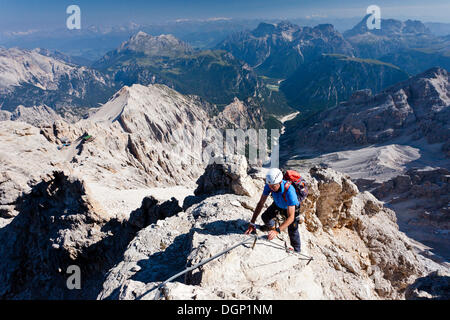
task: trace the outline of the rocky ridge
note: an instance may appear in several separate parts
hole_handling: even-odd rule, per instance
[[[89,171],[79,171],[55,164],[55,157],[46,163],[38,153],[53,145],[36,128],[21,122],[6,121],[2,124],[24,128],[9,130],[11,136],[21,134],[25,148],[27,139],[40,139],[41,146],[30,154],[41,157],[39,161],[32,158],[26,159],[36,165],[34,181],[23,180],[28,189],[14,195],[10,192],[18,180],[11,177],[12,171],[10,166],[2,183],[3,196],[11,196],[10,200],[3,198],[0,235],[2,259],[0,266],[2,277],[0,293],[3,298],[102,299],[154,299],[154,294],[145,295],[146,291],[185,267],[197,263],[245,238],[243,234],[264,184],[263,180],[264,172],[249,168],[242,156],[227,158],[223,165],[211,164],[197,182],[198,187],[194,196],[187,197],[182,205],[175,198],[164,202],[149,196],[143,198],[141,206],[135,209],[114,214],[100,202],[89,180]],[[449,267],[444,263],[438,264],[415,252],[408,238],[398,230],[395,214],[368,192],[361,193],[347,176],[332,170],[317,167],[302,173],[310,186],[310,193],[303,207],[303,222],[300,227],[305,255],[312,255],[315,259],[309,264],[301,257],[290,255],[284,251],[285,236],[272,242],[259,240],[253,251],[250,247],[240,247],[186,276],[185,281],[168,284],[169,296],[174,299],[397,299],[402,299],[406,289],[416,278],[438,270],[445,272]],[[70,265],[79,265],[83,274],[83,290],[74,292],[65,288],[65,269]],[[122,181],[122,187],[127,184],[126,175],[119,174],[115,178]]]
[[[3,110],[12,111],[20,104],[27,106],[40,105],[45,104],[63,113],[63,109],[75,106],[87,108],[95,106],[99,103],[104,103],[114,91],[114,85],[107,77],[100,72],[84,66],[77,66],[60,59],[42,54],[41,49],[29,50],[14,48],[8,49],[0,48],[0,104]]]
[[[353,47],[359,57],[368,58],[373,58],[377,59],[385,55],[407,48],[431,48],[437,45],[441,47],[445,42],[441,39],[432,35],[430,31],[421,21],[413,20],[402,21],[393,19],[381,19],[380,28],[369,30],[367,26],[367,21],[372,15],[366,15],[361,21],[350,30],[343,33],[344,37]]]
[[[436,269],[445,271],[448,266],[437,264],[414,252],[409,239],[398,230],[394,213],[368,192],[361,193],[348,177],[332,170],[317,167],[304,174],[312,189],[302,210],[304,221],[300,228],[304,254],[313,256],[314,260],[307,265],[308,258],[285,253],[283,241],[289,241],[284,233],[281,241],[277,239],[271,242],[260,240],[252,250],[251,244],[237,248],[188,274],[167,286],[169,299],[402,299],[406,288],[418,277]],[[251,198],[233,190],[233,182],[242,185],[237,179],[229,179],[227,166],[238,164],[232,161],[223,166],[223,184],[218,184],[217,167],[209,167],[199,181],[199,189],[213,191],[216,187],[215,192],[184,209],[175,216],[162,220],[139,231],[124,253],[124,260],[109,271],[98,299],[154,299],[162,296],[157,291],[147,292],[177,272],[197,263],[248,237],[243,235],[262,187],[264,184],[257,173],[239,175],[240,181],[252,177],[252,186],[259,189]]]
[[[445,69],[434,68],[390,87],[375,96],[370,90],[361,90],[354,93],[348,101],[341,103],[338,107],[322,112],[314,123],[307,128],[303,127],[292,135],[297,147],[306,146],[313,146],[322,151],[334,151],[344,148],[358,146],[358,147],[389,142],[401,136],[409,136],[413,140],[419,140],[425,138],[429,144],[442,143],[442,151],[446,156],[450,134],[447,123],[450,103],[450,81],[449,74]]]
[[[162,85],[156,85],[147,87],[137,85],[130,87],[124,87],[107,103],[96,111],[90,118],[71,124],[60,118],[50,124],[52,112],[45,108],[23,108],[15,121],[0,121],[1,134],[0,139],[2,147],[0,154],[2,169],[2,183],[0,187],[0,203],[3,207],[3,216],[16,216],[12,208],[15,198],[22,193],[30,192],[30,186],[39,181],[40,177],[50,174],[55,170],[64,170],[87,180],[91,183],[101,184],[114,189],[125,189],[159,187],[168,187],[182,183],[194,185],[194,181],[203,172],[202,161],[194,161],[187,156],[200,157],[192,146],[195,130],[204,130],[209,125],[222,125],[218,119],[216,123],[207,119],[211,106],[201,102],[197,99],[184,96]],[[186,157],[180,158],[177,148],[184,148]],[[10,120],[19,114],[19,110],[12,114],[5,113]],[[24,120],[39,125],[39,128],[22,121]],[[89,140],[82,138],[89,135],[93,138]],[[176,149],[173,144],[178,144]]]

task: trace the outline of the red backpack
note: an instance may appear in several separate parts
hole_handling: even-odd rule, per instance
[[[293,170],[288,170],[284,173],[283,178],[286,182],[285,187],[285,189],[283,193],[283,198],[286,202],[286,194],[290,186],[293,185],[295,189],[298,198],[299,204],[307,197],[308,193],[306,182],[297,171]]]

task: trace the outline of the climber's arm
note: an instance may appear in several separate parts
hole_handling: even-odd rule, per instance
[[[257,218],[259,215],[268,197],[268,195],[265,195],[263,194],[260,199],[254,211],[253,218],[252,216],[251,223],[255,223]]]
[[[256,220],[260,213],[264,205],[264,204],[268,197],[268,195],[262,194],[262,195],[255,209],[249,226],[245,234],[249,234],[256,230],[255,224]]]

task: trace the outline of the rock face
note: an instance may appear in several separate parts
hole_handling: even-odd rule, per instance
[[[19,104],[13,112],[9,112],[5,110],[0,110],[0,121],[12,120],[13,121],[22,121],[30,124],[36,127],[39,127],[43,125],[50,125],[59,120],[63,120],[61,116],[57,114],[54,110],[47,106],[42,106],[26,107]]]
[[[425,199],[429,205],[426,209],[436,212],[440,211],[445,212],[450,199],[450,190],[449,183],[450,171],[443,168],[432,170],[425,170],[411,169],[406,171],[404,175],[400,175],[374,188],[372,192],[377,198],[384,199],[389,199],[396,203],[408,200],[417,199]],[[448,223],[436,216],[436,223],[438,223],[443,227],[449,227]]]
[[[108,217],[92,198],[82,181],[61,171],[56,171],[31,187],[31,191],[18,197],[15,203],[15,208],[18,212],[17,216],[5,226],[1,227],[0,237],[2,245],[0,249],[2,257],[0,266],[2,279],[0,290],[0,296],[4,299],[26,299],[75,298],[77,294],[68,290],[65,284],[65,273],[69,265],[79,265],[89,280],[89,275],[94,274],[107,265],[116,256],[112,255],[113,246],[120,246],[118,241],[106,245],[108,234],[114,232],[120,228],[120,224],[108,224]]]
[[[448,204],[450,200],[450,171],[443,168],[429,170],[421,169],[409,169],[403,174],[382,183],[371,183],[366,189],[372,190],[372,193],[379,199],[383,201],[397,212],[398,222],[401,229],[409,236],[431,247],[433,250],[423,250],[428,255],[438,261],[448,260],[450,256],[450,252],[448,248],[450,221],[450,213]]]
[[[263,113],[261,109],[244,104],[243,102],[235,98],[233,102],[226,106],[221,113],[221,117],[225,119],[230,123],[234,124],[237,129],[245,129],[250,128],[255,129],[263,127],[264,123]]]
[[[302,127],[288,135],[288,139],[295,141],[297,147],[312,146],[322,151],[333,151],[356,146],[360,147],[370,144],[385,143],[401,136],[415,141],[426,138],[428,144],[441,143],[444,154],[448,153],[448,141],[450,137],[448,126],[450,99],[450,79],[447,71],[440,68],[433,68],[424,73],[397,84],[374,96],[358,94],[346,102],[333,109],[322,112],[318,117],[316,122],[308,127]]]
[[[1,131],[0,140],[0,165],[2,169],[0,176],[0,211],[3,218],[7,217],[11,218],[19,214],[14,208],[15,200],[23,193],[31,192],[31,185],[38,183],[41,179],[41,176],[45,176],[54,170],[64,168],[59,163],[63,161],[62,155],[55,152],[57,147],[48,141],[40,133],[38,128],[24,122],[2,121],[0,124]]]
[[[310,174],[318,180],[318,185],[312,183],[312,187],[313,193],[321,195],[317,198],[315,202],[310,204],[311,208],[304,210],[312,214],[309,217],[307,224],[310,230],[316,230],[321,227],[326,229],[333,228],[337,226],[341,227],[345,226],[353,221],[350,210],[353,198],[358,192],[357,187],[346,177],[339,173],[325,170],[316,167],[311,169]],[[316,217],[319,219],[320,223],[314,221]]]
[[[198,186],[195,191],[195,195],[213,194],[218,191],[223,192],[234,193],[238,195],[252,196],[256,192],[256,188],[251,178],[248,174],[246,157],[240,155],[228,157],[229,158],[217,160],[221,164],[215,163],[208,166],[205,172],[197,181]]]
[[[113,83],[100,72],[89,68],[76,66],[59,59],[41,54],[39,49],[33,50],[23,50],[15,48],[7,49],[0,48],[0,102],[3,110],[13,111],[18,105],[32,106],[45,104],[63,113],[65,107],[93,107],[105,102],[114,91]]]
[[[312,168],[310,174],[302,173],[311,189],[302,211],[306,221],[300,227],[304,257],[285,253],[283,240],[288,242],[286,233],[271,242],[260,239],[252,250],[251,240],[248,245],[241,246],[189,273],[185,277],[167,285],[169,299],[403,299],[406,287],[428,271],[449,269],[417,255],[411,248],[410,240],[398,230],[394,213],[368,192],[360,193],[355,185],[345,176],[330,169]],[[254,184],[259,187],[253,198],[237,194],[226,184],[208,184],[209,192],[216,195],[209,196],[173,216],[142,229],[128,246],[123,261],[110,270],[106,277],[99,299],[151,299],[162,296],[156,291],[148,292],[166,279],[187,267],[198,263],[247,238],[243,235],[264,183],[257,179]],[[207,180],[221,178],[217,167],[209,166],[199,184],[204,187]],[[228,182],[228,175],[222,170],[222,179]],[[315,259],[307,265],[308,255],[312,255]]]
[[[1,274],[0,297],[4,299],[94,299],[100,290],[104,273],[117,263],[126,246],[133,238],[138,230],[167,216],[175,214],[181,210],[176,200],[161,202],[152,197],[143,198],[141,207],[133,211],[118,215],[114,215],[107,211],[95,200],[95,194],[83,179],[62,171],[54,171],[46,176],[38,183],[30,186],[30,191],[22,194],[15,200],[14,209],[18,212],[14,219],[1,220],[6,223],[0,230],[0,239],[2,243],[0,250],[1,257],[0,268]],[[66,284],[68,267],[74,265],[80,268],[82,279],[82,290],[69,290]]]

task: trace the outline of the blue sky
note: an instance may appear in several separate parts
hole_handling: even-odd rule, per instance
[[[125,24],[131,21],[138,23],[159,23],[170,20],[183,19],[204,19],[217,17],[238,18],[265,18],[286,19],[311,17],[346,18],[364,16],[367,6],[375,4],[381,8],[382,18],[396,18],[402,20],[410,18],[425,21],[450,22],[450,0],[406,0],[402,1],[386,0],[338,0],[210,0],[131,0],[127,1],[99,0],[74,0],[70,1],[60,0],[0,0],[0,29],[5,30],[23,30],[47,27],[53,28],[59,26],[64,27],[67,16],[66,11],[67,6],[74,4],[80,5],[83,25],[116,25]]]

